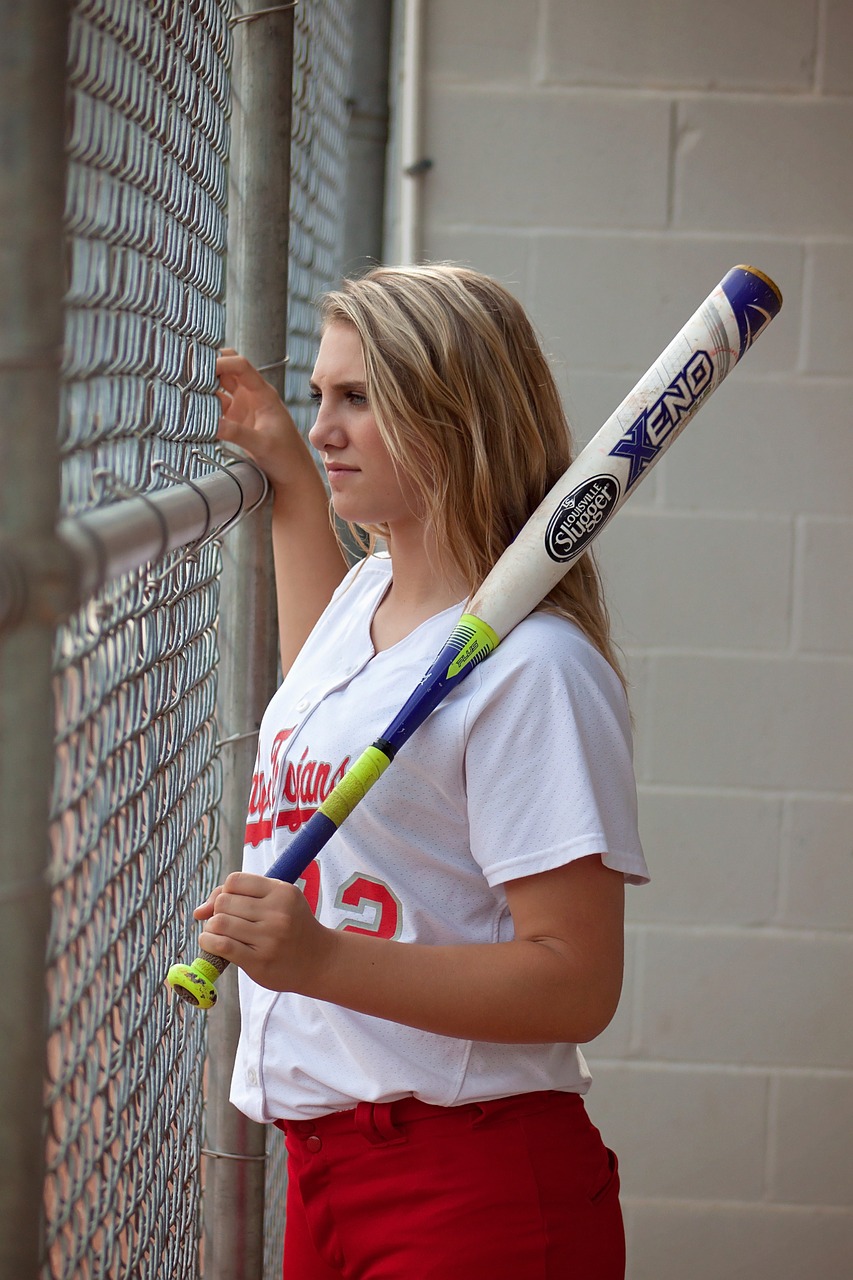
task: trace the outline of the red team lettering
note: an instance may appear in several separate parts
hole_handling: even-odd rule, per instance
[[[284,744],[294,730],[286,729],[276,735],[271,752],[271,775],[268,781],[262,771],[256,772],[252,779],[244,844],[255,848],[272,837],[274,820],[276,829],[285,827],[294,834],[304,825],[345,774],[351,759],[346,756],[334,771],[330,762],[307,759],[309,750],[307,746],[298,764],[287,761],[282,789],[282,804],[277,809],[276,802]]]
[[[286,828],[294,834],[304,825],[345,774],[351,759],[346,756],[336,768],[329,762],[308,759],[308,746],[297,763],[287,762],[284,770],[280,806],[276,804],[285,744],[294,730],[290,727],[277,734],[272,746],[270,778],[258,770],[252,778],[245,837],[246,845],[255,848],[272,839],[274,829]],[[355,874],[337,891],[336,904],[340,909],[350,908],[354,910],[336,927],[341,930],[369,934],[390,939],[399,938],[402,927],[402,904],[388,886],[364,875]],[[315,916],[319,915],[321,903],[321,878],[318,863],[311,862],[297,883]]]

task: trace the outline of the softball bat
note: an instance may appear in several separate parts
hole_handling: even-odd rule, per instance
[[[538,605],[589,546],[781,309],[782,295],[773,281],[752,266],[736,266],[730,270],[556,483],[481,584],[435,661],[382,736],[366,749],[266,873],[294,884],[428,715],[471,671],[491,654],[502,638]],[[167,977],[181,998],[203,1009],[216,1002],[215,982],[229,962],[203,952],[189,965],[174,964]]]

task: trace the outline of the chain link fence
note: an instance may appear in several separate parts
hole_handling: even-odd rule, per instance
[[[294,41],[293,126],[292,134],[288,329],[288,364],[286,372],[286,400],[301,430],[306,433],[312,421],[308,385],[318,343],[316,300],[323,291],[335,286],[340,274],[348,112],[347,94],[349,82],[354,0],[307,0],[295,10]]]
[[[152,1280],[199,1277],[203,1203],[199,1177],[206,1021],[170,997],[162,981],[167,963],[187,949],[192,909],[216,881],[220,769],[215,715],[220,556],[214,540],[112,583],[58,629],[53,660],[56,744],[50,827],[52,911],[47,980],[49,997],[43,1280]],[[220,462],[216,444],[215,356],[223,340],[232,0],[75,0],[71,13],[67,78],[66,319],[60,424],[62,517],[210,474]],[[338,279],[352,0],[306,0],[296,9],[287,393],[301,427],[308,426],[307,381],[316,346],[315,296]],[[266,1277],[279,1275],[285,1174],[279,1134],[272,1131],[264,1233]]]
[[[219,551],[211,543],[114,582],[58,630],[55,649],[56,764],[53,784],[50,877],[53,905],[48,964],[49,995],[44,1280],[197,1276],[200,1217],[199,1162],[205,1024],[169,998],[163,983],[164,963],[183,948],[188,915],[215,880],[219,773],[215,717]],[[74,515],[125,497],[203,475],[216,467],[214,364],[224,333],[223,262],[226,234],[226,170],[229,146],[230,0],[178,3],[162,0],[77,0],[71,13],[67,82],[67,293],[60,434],[62,515]]]

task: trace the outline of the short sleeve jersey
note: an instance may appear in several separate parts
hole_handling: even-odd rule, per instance
[[[319,920],[328,926],[429,945],[505,941],[514,935],[503,885],[593,853],[637,884],[648,878],[638,833],[628,705],[617,675],[572,622],[539,612],[522,622],[430,715],[298,882]],[[240,972],[242,1027],[232,1083],[233,1103],[255,1120],[301,1119],[409,1095],[443,1107],[541,1089],[586,1092],[590,1077],[579,1048],[572,1044],[497,1044],[459,1040],[403,1026],[301,996],[264,990]],[[373,556],[346,577],[270,704],[262,724],[247,821],[244,868],[263,874],[364,748],[385,730],[440,650],[462,611],[461,605],[432,617],[393,647],[375,654],[370,636],[372,616],[391,582],[390,560]]]

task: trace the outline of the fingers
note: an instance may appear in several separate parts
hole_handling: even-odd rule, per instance
[[[258,932],[257,923],[232,916],[213,918],[199,936],[199,943],[202,948],[214,954],[225,955],[233,943],[256,951],[258,942],[264,943],[266,939]]]
[[[222,886],[217,886],[211,892],[207,899],[193,910],[193,917],[198,920],[209,919],[214,913],[217,900],[222,891]]]
[[[330,941],[336,935],[317,922],[302,892],[291,884],[261,876],[234,873],[228,876],[216,898],[215,910],[205,918],[199,941],[203,950],[236,964],[256,982],[270,990],[307,992],[328,961]]]
[[[293,886],[261,876],[233,873],[217,893],[213,911],[207,912],[207,903],[201,909],[207,922],[199,938],[202,949],[245,965],[249,952],[255,956],[255,962],[272,960],[293,937],[293,931],[300,914],[296,908],[305,906],[303,896]],[[293,901],[296,895],[303,901]]]
[[[267,390],[273,390],[253,365],[245,357],[235,354],[221,354],[216,361],[216,373],[220,380],[226,383],[241,384],[248,390],[254,391]]]
[[[225,878],[222,889],[229,893],[239,893],[244,897],[267,897],[274,891],[274,887],[285,882],[273,879],[268,876],[252,876],[251,872],[233,872]]]
[[[209,919],[217,912],[228,911],[239,898],[267,898],[275,885],[281,883],[265,877],[241,872],[230,873],[222,885],[215,887],[204,902],[195,908],[193,914],[196,919]],[[228,901],[223,901],[225,894],[229,897]]]

